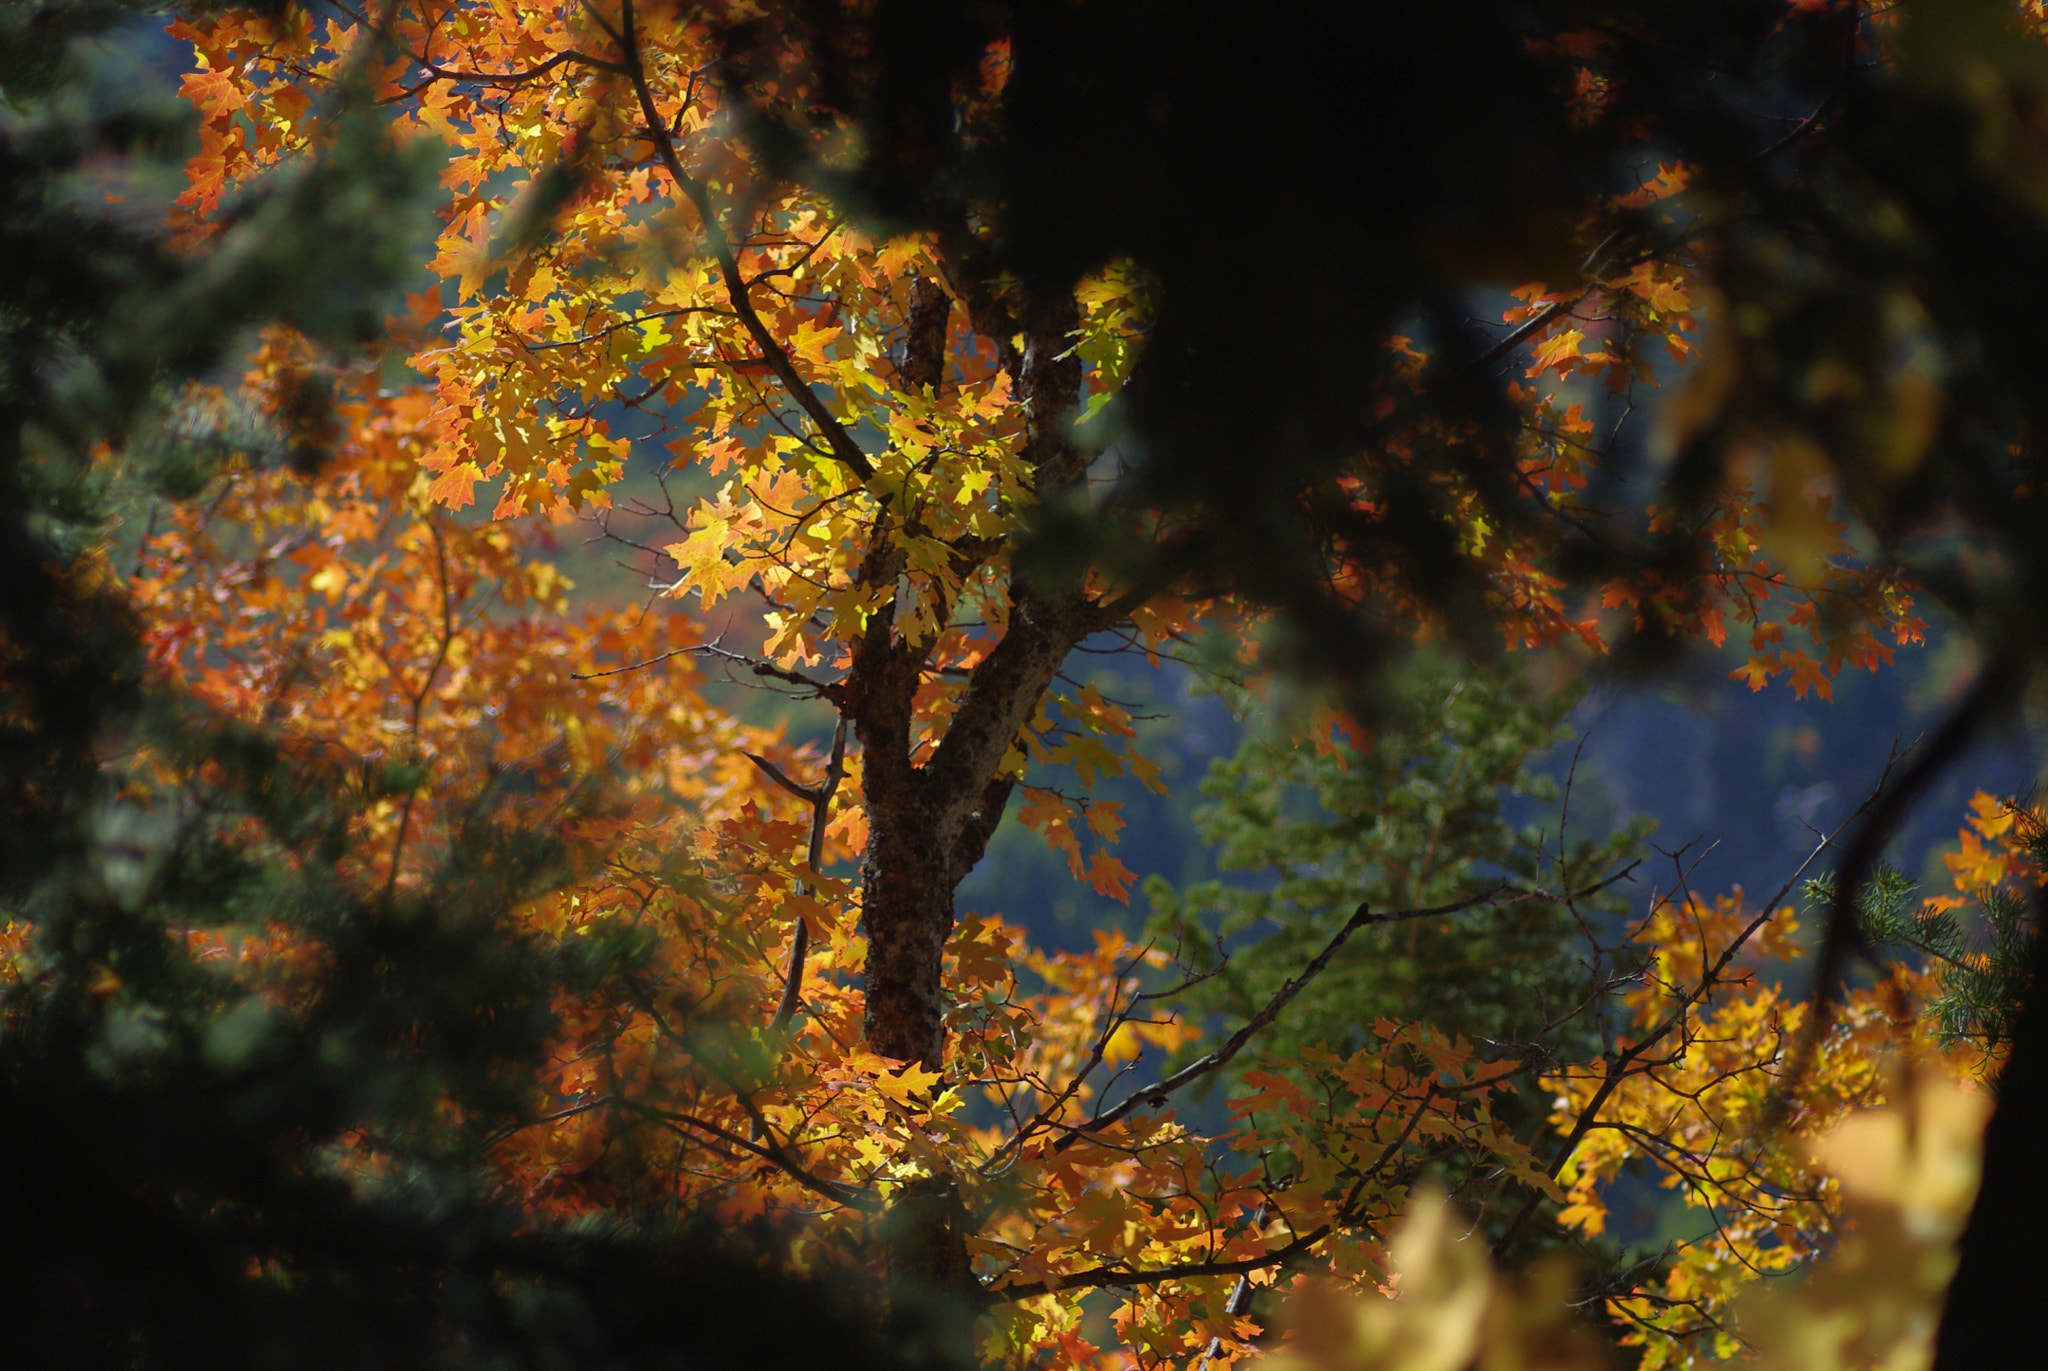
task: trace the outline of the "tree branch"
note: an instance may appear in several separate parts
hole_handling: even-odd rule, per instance
[[[570,674],[572,680],[590,680],[647,668],[678,656],[709,656],[740,665],[759,677],[779,680],[806,688],[816,697],[838,703],[842,687],[839,683],[822,681],[766,660],[730,651],[715,642],[672,649],[645,660],[603,670]]]
[[[1857,812],[1867,815],[1847,847],[1835,874],[1835,886],[1816,966],[1812,1014],[1798,1044],[1787,1079],[1796,1082],[1808,1069],[1832,1020],[1838,983],[1850,951],[1865,948],[1855,902],[1879,855],[1908,808],[1992,717],[2015,700],[2026,676],[2018,654],[2004,650],[1994,655],[1965,695],[1893,786],[1880,780],[1878,790]]]
[[[646,125],[645,131],[674,182],[696,209],[734,311],[788,394],[808,415],[826,441],[833,456],[864,482],[876,474],[873,464],[795,368],[789,356],[753,306],[731,242],[719,220],[705,185],[685,171],[675,144],[656,107],[639,48],[632,0],[622,0],[620,31],[612,35],[622,48],[624,73],[632,85]]]
[[[845,1206],[868,1213],[879,1212],[882,1207],[877,1197],[857,1188],[816,1175],[800,1164],[767,1133],[764,1141],[754,1141],[714,1123],[686,1113],[673,1113],[621,1100],[620,1106],[641,1114],[675,1131],[693,1129],[772,1164],[802,1186]],[[756,1114],[751,1105],[741,1097],[741,1105],[752,1115]]]
[[[817,873],[822,865],[824,843],[832,799],[845,772],[844,762],[849,723],[842,715],[836,727],[833,744],[823,780],[818,786],[799,789],[764,759],[747,754],[753,760],[811,803],[813,811],[807,854],[810,871]],[[801,916],[796,922],[782,996],[771,1025],[777,1031],[785,1029],[801,1000],[801,990],[808,947],[808,925]],[[815,887],[809,882],[803,882],[804,894],[815,897]]]
[[[1493,901],[1509,889],[1505,886],[1498,887],[1443,905],[1375,915],[1363,902],[1303,971],[1283,984],[1264,1006],[1220,1048],[1199,1058],[1172,1076],[1137,1091],[1112,1109],[1091,1119],[1084,1129],[1065,1135],[1052,1150],[1063,1151],[1088,1132],[1112,1125],[1143,1106],[1163,1104],[1169,1095],[1228,1064],[1261,1031],[1274,1020],[1303,988],[1326,968],[1351,935],[1360,928],[1458,912]]]
[[[981,1294],[984,1305],[1017,1301],[1063,1290],[1108,1287],[1128,1288],[1174,1280],[1225,1275],[1242,1275],[1276,1266],[1314,1247],[1334,1230],[1326,1222],[1263,1255],[1242,1259],[1189,1263],[1157,1268],[1137,1269],[1102,1266],[1026,1284],[986,1290]]]
[[[1656,1027],[1629,1047],[1607,1057],[1601,1082],[1547,1166],[1544,1174],[1554,1179],[1597,1122],[1600,1109],[1654,1047],[1678,1027],[1690,1010],[1717,984],[1738,952],[1775,912],[1813,863],[1834,844],[1834,839],[1873,806],[1885,783],[1881,777],[1876,791],[1831,833],[1825,836],[1767,901],[1762,902],[1759,914],[1746,925]],[[1499,1261],[1512,1238],[1534,1212],[1542,1192],[1533,1190],[1493,1244],[1492,1254]]]

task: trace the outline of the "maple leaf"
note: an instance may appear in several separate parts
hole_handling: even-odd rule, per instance
[[[1118,859],[1099,848],[1090,860],[1085,878],[1096,892],[1123,903],[1128,903],[1131,883],[1136,879],[1135,874]]]
[[[1586,336],[1578,329],[1566,328],[1544,340],[1537,348],[1529,370],[1530,376],[1537,376],[1547,370],[1555,370],[1562,374],[1567,373],[1580,358],[1580,350]]]
[[[1785,649],[1780,658],[1790,671],[1790,682],[1796,698],[1804,699],[1810,689],[1822,699],[1832,700],[1832,683],[1820,664],[1796,649]]]
[[[1775,654],[1758,654],[1750,657],[1745,664],[1729,673],[1730,678],[1746,682],[1753,691],[1760,691],[1768,684],[1772,676],[1783,669]]]
[[[475,463],[464,461],[450,466],[428,486],[428,498],[450,509],[463,509],[472,504],[474,487],[484,476]]]

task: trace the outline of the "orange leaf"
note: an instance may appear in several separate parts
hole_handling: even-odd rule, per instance
[[[1086,878],[1097,893],[1127,904],[1130,887],[1136,875],[1119,860],[1099,849],[1088,866]]]

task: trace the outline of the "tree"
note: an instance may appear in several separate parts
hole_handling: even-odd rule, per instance
[[[1400,1200],[1423,1167],[1457,1156],[1467,1184],[1538,1201],[1625,1086],[1699,1046],[1690,1011],[1720,985],[1729,945],[1678,968],[1640,1043],[1614,1055],[1546,1163],[1493,1117],[1493,1095],[1535,1068],[1391,1019],[1301,1076],[1248,1076],[1231,1158],[1162,1109],[1176,1090],[1228,1067],[1358,930],[1450,911],[1360,908],[1216,1050],[1133,1093],[1093,1075],[1190,1032],[1145,1013],[1138,953],[1108,937],[1090,954],[1024,955],[1000,918],[955,919],[953,893],[1020,788],[1024,811],[1103,890],[1123,890],[1113,810],[1025,780],[1028,763],[1143,773],[1121,708],[1060,672],[1071,650],[1099,633],[1154,651],[1267,604],[1331,656],[1367,719],[1378,654],[1420,634],[1534,645],[1751,631],[1753,681],[1787,674],[1802,693],[1918,634],[1898,564],[1865,561],[1785,457],[1770,482],[1717,484],[1711,424],[1648,529],[1607,529],[1591,418],[1562,382],[1648,383],[1650,348],[1688,355],[1700,271],[1729,269],[1744,220],[1686,191],[1747,164],[1765,120],[1718,126],[1724,72],[1879,40],[1822,16],[1782,26],[1545,31],[1532,58],[1511,19],[1352,18],[1318,60],[1371,51],[1388,80],[1300,85],[1370,92],[1350,127],[1382,128],[1418,100],[1430,146],[1388,145],[1381,181],[1431,192],[1334,201],[1366,311],[1305,301],[1293,268],[1263,259],[1237,281],[1253,313],[1223,311],[1227,235],[1184,233],[1191,111],[1243,48],[1239,37],[1182,27],[1166,62],[1140,61],[1141,26],[1098,10],[945,20],[912,7],[778,12],[753,25],[663,5],[539,9],[515,26],[493,6],[431,5],[222,17],[179,27],[205,57],[187,89],[204,116],[183,228],[191,250],[225,252],[242,187],[325,146],[350,72],[395,109],[403,137],[447,145],[435,293],[414,300],[413,387],[398,366],[328,362],[279,333],[258,354],[249,393],[288,430],[309,377],[332,385],[340,461],[307,489],[230,462],[217,503],[178,510],[145,542],[139,591],[157,672],[233,718],[279,730],[288,753],[349,759],[375,778],[338,837],[337,876],[431,906],[486,794],[561,838],[569,881],[523,888],[509,919],[544,948],[615,936],[643,954],[605,977],[560,978],[546,1085],[480,1144],[505,1191],[537,1214],[705,1213],[750,1230],[792,1267],[874,1266],[878,1230],[893,1270],[998,1309],[987,1336],[1010,1357],[1090,1358],[1080,1298],[1115,1288],[1121,1337],[1159,1358],[1245,1336],[1237,1280],[1309,1260],[1366,1280]],[[490,480],[499,517],[604,507],[627,462],[660,439],[711,479],[653,551],[706,618],[612,616],[559,632],[511,616],[560,599],[505,527],[454,515]],[[1009,177],[1126,103],[1157,168],[1060,246],[1050,228],[1066,192],[1039,179],[977,203],[976,157]],[[723,663],[825,701],[840,718],[831,746],[792,751],[697,707],[691,659]],[[1308,392],[1343,399],[1267,431],[1233,395],[1293,392],[1297,362],[1238,342],[1308,310]],[[1503,269],[1539,278],[1484,344],[1458,323],[1460,290]],[[1604,171],[1661,118],[1688,155],[1615,196]],[[616,752],[632,777],[614,805],[575,806],[575,775]],[[1074,528],[1107,527],[1162,551],[1076,561]],[[1681,42],[1706,55],[1673,83],[1611,82]],[[729,647],[707,614],[735,596],[758,608],[762,639]],[[1092,514],[1116,424],[1147,452]],[[379,1136],[354,1136],[324,1166],[370,1176],[389,1165]],[[1302,186],[1350,147],[1350,133],[1298,142]],[[1858,403],[1889,417],[1906,400],[1889,371]],[[931,211],[920,188],[957,170],[962,192]],[[1621,624],[1571,598],[1590,572]],[[288,937],[255,968],[287,975],[299,944]],[[903,234],[846,221],[896,208]]]
[[[832,1359],[944,1360],[943,1345],[882,1337],[834,1296],[727,1256],[705,1231],[547,1228],[478,1188],[481,1153],[531,1096],[556,992],[616,975],[633,950],[616,939],[548,947],[506,925],[505,908],[556,889],[571,863],[559,822],[605,818],[602,804],[570,803],[545,827],[465,792],[448,798],[469,820],[397,882],[407,797],[422,784],[404,752],[338,757],[264,715],[307,661],[252,675],[249,625],[197,650],[174,634],[163,592],[115,561],[123,514],[202,524],[183,501],[232,479],[282,491],[344,430],[321,404],[320,374],[289,362],[316,344],[345,356],[375,336],[400,274],[421,170],[349,99],[337,100],[321,151],[246,192],[209,252],[172,248],[147,209],[152,155],[181,148],[177,111],[106,98],[127,7],[50,4],[0,15],[0,238],[14,263],[0,291],[0,930],[1,1298],[16,1356],[65,1366],[480,1366],[518,1355],[616,1367]],[[210,398],[203,382],[267,321],[297,340],[267,371],[269,414]],[[233,529],[239,554],[260,562],[307,550],[267,542],[292,511],[279,505]],[[713,1316],[737,1306],[777,1307],[795,1326],[769,1350]],[[359,460],[342,473],[372,537],[377,489]],[[165,680],[185,649],[207,677],[188,693]],[[416,523],[404,550],[428,562],[439,545]],[[143,552],[176,550],[181,530],[142,534]],[[481,558],[504,538],[485,529],[464,553]],[[133,195],[142,213],[110,209],[102,192]],[[426,605],[446,608],[447,574],[427,587]],[[448,618],[393,613],[418,634]]]
[[[1152,931],[1199,950],[1216,938],[1234,946],[1264,927],[1272,932],[1235,951],[1181,999],[1191,1014],[1247,1017],[1311,956],[1362,900],[1377,909],[1397,909],[1453,903],[1497,884],[1540,889],[1553,869],[1568,888],[1591,886],[1625,868],[1646,834],[1643,826],[1557,850],[1570,816],[1556,783],[1531,769],[1536,755],[1565,740],[1564,720],[1582,693],[1568,688],[1540,697],[1520,670],[1418,663],[1404,687],[1402,710],[1369,735],[1325,736],[1307,748],[1288,735],[1249,737],[1233,758],[1215,764],[1202,788],[1211,801],[1195,817],[1224,869],[1272,875],[1270,889],[1210,881],[1181,892],[1151,880]],[[1424,1021],[1444,1031],[1502,1045],[1532,1043],[1547,1028],[1568,1028],[1589,990],[1583,970],[1556,954],[1588,921],[1610,927],[1628,908],[1610,885],[1578,909],[1532,899],[1356,937],[1262,1042],[1281,1061],[1309,1042],[1349,1045],[1377,1018]]]
[[[819,847],[799,825],[744,835],[765,855],[764,899],[806,931],[788,954],[787,1002],[802,1000],[803,973],[854,961],[865,975],[861,1034],[882,1058],[941,1067],[948,997],[973,985],[941,973],[954,889],[979,856],[1031,756],[1072,765],[1080,779],[1126,764],[1123,712],[1084,687],[1056,685],[1059,665],[1084,637],[1125,626],[1156,648],[1191,620],[1177,596],[1144,580],[1012,576],[1008,538],[1024,514],[1084,485],[1095,454],[1067,429],[1069,411],[1110,397],[1131,354],[1146,282],[1112,269],[1082,291],[1031,292],[924,239],[873,244],[816,198],[757,178],[745,144],[719,130],[714,89],[694,77],[713,35],[662,11],[563,11],[523,37],[502,31],[486,12],[393,12],[383,28],[230,22],[197,29],[210,69],[189,83],[206,114],[209,143],[186,203],[203,216],[223,186],[294,150],[323,75],[359,46],[393,97],[411,89],[410,122],[455,142],[437,269],[456,282],[460,342],[414,354],[435,385],[422,435],[430,498],[461,506],[479,478],[503,478],[498,512],[593,500],[627,453],[597,403],[694,405],[675,449],[734,479],[678,522],[673,591],[697,591],[707,608],[740,587],[765,597],[766,642],[739,664],[833,703],[858,742],[864,949],[854,950],[845,906],[810,917],[825,876],[806,860]],[[1526,636],[1555,637],[1564,621],[1540,574],[1503,541],[1486,559]],[[554,230],[535,244],[515,222],[501,291],[486,246],[490,177],[523,167],[532,181],[511,218]],[[821,833],[831,829],[833,796],[779,767],[773,773]],[[1039,790],[1024,817],[1057,834],[1079,828],[1079,808]],[[898,1266],[958,1274],[967,1260],[957,1232],[944,1252],[898,1252]],[[1085,869],[1100,889],[1121,889],[1130,875],[1099,847]],[[713,1130],[773,1136],[767,1119],[712,1123]],[[1025,1107],[1013,1152],[1054,1119],[1032,1123]],[[1207,1221],[1232,1230],[1228,1186]],[[1071,975],[1100,984],[1109,952]],[[1003,88],[998,52],[986,74],[987,100]],[[1089,810],[1097,835],[1112,829],[1106,809]]]
[[[308,90],[354,41],[379,44],[388,92],[419,101],[412,123],[457,145],[436,269],[457,283],[462,342],[417,357],[436,383],[435,498],[460,505],[485,475],[504,478],[498,512],[586,501],[616,471],[624,450],[598,403],[690,402],[695,429],[670,443],[683,456],[743,476],[687,517],[672,590],[716,600],[745,585],[772,597],[764,664],[829,663],[826,675],[800,680],[839,707],[861,741],[869,823],[862,898],[872,937],[867,1034],[885,1056],[935,1063],[943,1037],[935,979],[951,890],[977,857],[1015,784],[1013,747],[1075,643],[1128,621],[1155,643],[1187,621],[1178,601],[1149,578],[1012,578],[1003,540],[1023,514],[1082,490],[1093,453],[1065,424],[1116,395],[1141,330],[1153,331],[1146,275],[1110,266],[1080,293],[1011,284],[972,240],[870,243],[813,195],[766,180],[749,145],[715,119],[721,97],[702,72],[715,55],[716,26],[657,10],[561,10],[516,36],[498,31],[481,10],[394,11],[385,28],[216,26],[205,33],[210,71],[192,83],[215,139],[187,202],[205,211],[223,183],[287,154],[301,140]],[[1350,597],[1414,620],[1441,620],[1454,579],[1485,600],[1512,637],[1541,643],[1595,630],[1569,616],[1537,558],[1570,526],[1568,493],[1584,476],[1586,422],[1574,408],[1553,417],[1524,460],[1524,516],[1495,519],[1501,478],[1452,467],[1421,481],[1406,457],[1349,476],[1347,528],[1333,530]],[[488,295],[488,177],[521,170],[535,180],[513,218],[557,233],[504,265],[506,290]],[[1682,352],[1691,322],[1683,291],[1641,260],[1613,288],[1613,307]],[[1829,584],[1803,616],[1816,627],[1827,595],[1917,632],[1895,588]],[[971,122],[1010,94],[1003,43],[992,38],[961,112]],[[1717,580],[1750,619],[1781,577],[1743,555]],[[1625,375],[1631,355],[1546,346],[1534,374],[1591,367]],[[1378,369],[1390,395],[1421,380],[1431,364],[1398,346]],[[1453,435],[1396,407],[1396,427],[1433,451]],[[1118,727],[1115,715],[1072,700],[1072,725],[1098,737]],[[1765,655],[1759,673],[1822,668],[1789,648]],[[1880,652],[1860,629],[1832,661]],[[1725,536],[1741,544],[1755,512],[1730,511]],[[274,146],[255,145],[234,119],[257,116]],[[1612,210],[1626,214],[1672,187],[1657,182]],[[808,88],[761,78],[785,104]],[[1703,631],[1718,635],[1719,607],[1701,602]],[[305,77],[269,76],[288,53]],[[1410,537],[1444,543],[1402,551]]]
[[[1674,463],[1645,541],[1588,520],[1581,567],[1644,566],[1649,593],[1618,592],[1641,610],[1647,649],[1692,626],[1717,635],[1700,583],[1730,585],[1740,607],[1792,581],[1828,589],[1799,620],[1822,650],[1783,651],[1773,622],[1752,627],[1752,682],[1785,668],[1800,691],[1822,687],[1825,664],[1880,655],[1849,605],[1897,607],[1891,588],[1830,558],[1832,520],[1847,512],[1875,555],[1868,570],[1907,570],[1967,626],[1982,653],[1982,675],[1845,851],[1816,982],[1830,996],[1856,938],[1855,901],[1900,814],[1964,744],[2010,713],[2032,677],[2041,600],[2038,452],[2043,389],[2031,346],[2041,222],[2030,119],[2043,85],[2040,6],[1763,4],[1710,11],[1620,4],[1436,15],[1275,17],[1260,37],[1296,75],[1255,134],[1218,130],[1209,98],[1256,45],[1242,32],[1188,35],[1157,49],[1137,7],[975,12],[984,27],[919,24],[909,0],[870,11],[815,6],[743,49],[780,71],[814,62],[858,138],[813,140],[771,97],[752,102],[767,146],[903,222],[946,225],[999,205],[1008,257],[1028,279],[1060,281],[1120,253],[1163,273],[1168,338],[1132,382],[1134,424],[1150,451],[1125,503],[1189,511],[1205,536],[1163,548],[1241,567],[1348,669],[1371,661],[1372,634],[1346,635],[1352,604],[1315,559],[1276,556],[1292,534],[1331,522],[1259,517],[1385,438],[1351,382],[1370,350],[1420,315],[1444,342],[1431,393],[1474,428],[1509,428],[1472,383],[1500,354],[1463,331],[1453,298],[1486,271],[1460,250],[1475,242],[1526,263],[1576,228],[1586,253],[1573,267],[1523,267],[1550,284],[1523,334],[1569,358],[1594,331],[1561,326],[1649,262],[1682,269],[1639,284],[1653,314],[1688,312],[1708,288],[1727,322],[1668,429]],[[1941,1364],[1970,1366],[2022,1342],[2015,1323],[2043,1294],[2027,1252],[2048,1211],[2024,1157],[2048,1110],[2048,1075],[2037,1014],[2021,1022]],[[1259,140],[1305,151],[1274,205],[1277,222],[1304,223],[1357,184],[1324,251],[1390,264],[1304,296],[1278,253],[1241,272],[1242,228],[1204,235],[1187,227],[1215,200],[1216,169],[1261,166]],[[1009,38],[1028,85],[1000,142],[947,126],[941,89],[990,30]],[[1228,414],[1246,318],[1337,375],[1257,386],[1277,407],[1263,431],[1279,459],[1243,463],[1245,428]],[[1563,214],[1566,234],[1540,211],[1653,160],[1677,195],[1610,201],[1614,219]],[[1513,48],[1562,64],[1566,131],[1530,98],[1529,67],[1495,65]],[[1623,312],[1594,357],[1615,375],[1660,331]],[[1758,527],[1743,492],[1766,497],[1777,577],[1753,564]],[[1490,447],[1467,431],[1437,469],[1483,470]],[[1398,150],[1416,127],[1449,135],[1405,165]],[[1330,78],[1334,65],[1400,59],[1364,82]],[[1096,136],[1098,111],[1147,131],[1127,142]],[[1814,481],[1834,484],[1832,511],[1801,498]],[[1995,557],[1957,556],[1954,526]],[[1428,195],[1372,194],[1422,183]]]
[[[1597,948],[1625,923],[1627,890],[1648,826],[1565,845],[1570,812],[1551,778],[1531,773],[1532,756],[1565,738],[1564,721],[1581,692],[1567,688],[1539,698],[1521,670],[1417,662],[1403,685],[1404,702],[1369,735],[1325,729],[1311,748],[1288,736],[1251,736],[1202,783],[1211,803],[1195,814],[1224,871],[1249,871],[1267,879],[1255,887],[1210,880],[1177,892],[1156,876],[1147,881],[1151,934],[1199,963],[1213,941],[1215,961],[1174,1002],[1195,1022],[1249,1019],[1343,926],[1362,901],[1374,909],[1446,908],[1445,915],[1360,931],[1263,1034],[1258,1071],[1297,1075],[1318,1051],[1354,1052],[1372,1039],[1376,1022],[1423,1023],[1452,1039],[1471,1040],[1487,1055],[1531,1061],[1583,1060],[1601,1048],[1593,1006],[1606,996]],[[1527,1071],[1505,1082],[1491,1109],[1496,1122],[1533,1143],[1551,1111],[1550,1097]],[[1550,1202],[1539,1225],[1523,1224],[1515,1261],[1559,1236]],[[1481,1212],[1490,1239],[1500,1237],[1511,1207]],[[1495,904],[1484,897],[1506,889],[1515,898]],[[1612,1262],[1614,1253],[1588,1253],[1592,1263]],[[1574,893],[1562,902],[1547,896],[1552,887]],[[1250,1063],[1227,1074],[1237,1086]]]

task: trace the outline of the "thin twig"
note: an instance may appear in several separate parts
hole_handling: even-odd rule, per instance
[[[570,680],[590,680],[645,669],[677,656],[688,655],[697,652],[696,648],[685,647],[673,649],[646,660],[627,664],[619,667],[584,673],[570,673]]]
[[[820,871],[832,799],[845,773],[844,761],[848,736],[848,721],[842,716],[835,730],[833,744],[822,784],[804,792],[812,804],[813,812],[807,855],[809,868],[814,875]],[[778,1031],[786,1027],[799,1004],[808,945],[808,927],[801,915],[796,922],[782,996],[771,1026]],[[800,886],[804,893],[814,898],[816,891],[812,882],[806,881]],[[773,772],[773,765],[760,758],[752,759]]]
[[[1249,1272],[1239,1276],[1224,1304],[1224,1314],[1231,1319],[1244,1317],[1249,1311],[1253,1294]],[[1206,1371],[1210,1363],[1221,1351],[1222,1335],[1213,1335],[1198,1362],[1196,1371]],[[1250,1226],[1255,1230],[1263,1225],[1267,1207],[1262,1204],[1255,1212]]]
[[[603,670],[571,674],[572,680],[590,680],[648,668],[678,656],[707,656],[738,665],[759,677],[779,680],[811,690],[816,697],[836,701],[841,691],[839,684],[820,680],[769,661],[724,649],[718,642],[672,649],[645,660]]]
[[[1874,804],[1884,785],[1883,777],[1870,797],[1831,834],[1822,839],[1711,965],[1704,966],[1698,982],[1676,998],[1678,1002],[1656,1027],[1625,1049],[1608,1054],[1600,1083],[1544,1170],[1547,1176],[1554,1179],[1599,1120],[1599,1111],[1632,1073],[1645,1063],[1649,1051],[1682,1024],[1694,1006],[1717,985],[1736,954],[1773,915],[1813,863],[1834,845],[1834,840]],[[1534,1189],[1494,1243],[1492,1249],[1496,1261],[1503,1255],[1510,1240],[1533,1214],[1543,1192]]]

